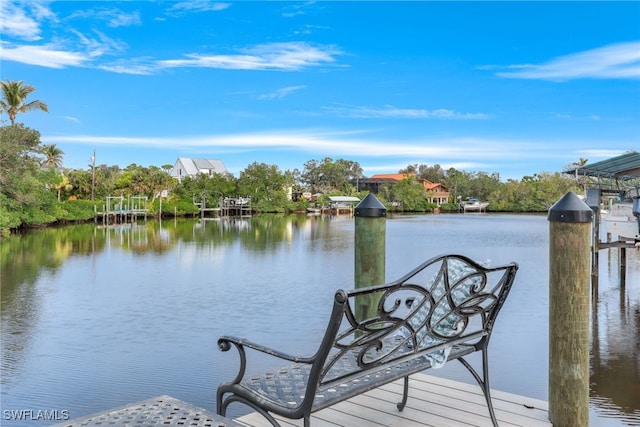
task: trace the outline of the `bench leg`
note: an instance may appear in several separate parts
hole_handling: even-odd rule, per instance
[[[253,409],[268,420],[270,424],[274,427],[281,427],[277,420],[267,411],[262,408],[258,405],[240,396],[236,395],[232,395],[226,398],[227,399],[222,399],[222,395],[223,394],[219,393],[217,399],[217,414],[225,417],[227,408],[230,404],[234,402],[238,402],[248,406]],[[305,427],[308,427],[308,417],[305,417]]]
[[[401,411],[405,408],[408,396],[409,382],[409,377],[405,375],[404,379],[403,396],[401,402],[397,403],[397,407],[399,411]]]
[[[488,353],[486,348],[482,348],[482,359],[483,367],[482,378],[477,372],[463,357],[456,359],[461,362],[474,377],[481,388],[485,397],[487,404],[489,413],[494,427],[499,427],[493,406],[490,391],[489,377],[488,360]]]

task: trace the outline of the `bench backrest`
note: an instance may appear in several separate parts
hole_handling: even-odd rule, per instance
[[[462,255],[443,255],[429,260],[395,282],[348,291],[340,290],[336,292],[333,312],[309,379],[316,386],[342,382],[361,375],[366,371],[382,370],[388,363],[414,359],[418,353],[429,358],[433,367],[444,363],[452,346],[462,344],[476,346],[475,350],[487,345],[496,318],[511,288],[518,267],[516,263],[495,267],[483,266]]]

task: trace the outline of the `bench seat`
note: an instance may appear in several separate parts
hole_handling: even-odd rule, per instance
[[[374,370],[364,372],[358,371],[357,361],[354,354],[350,359],[351,363],[345,363],[341,368],[345,373],[358,372],[358,374],[336,384],[332,383],[323,385],[317,388],[311,412],[315,412],[347,399],[366,392],[383,385],[430,368],[432,362],[428,355],[410,358],[401,362],[396,362],[383,365]],[[301,405],[304,398],[311,367],[307,364],[293,364],[275,370],[252,376],[242,381],[240,387],[245,388],[248,395],[260,395],[272,405],[280,407],[289,407],[294,408]],[[452,360],[469,354],[475,351],[475,347],[459,345],[452,348],[447,360]]]

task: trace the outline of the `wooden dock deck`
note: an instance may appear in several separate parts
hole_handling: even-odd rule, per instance
[[[315,427],[445,427],[483,427],[492,425],[483,395],[478,385],[459,382],[424,374],[415,374],[410,377],[410,390],[407,405],[401,413],[395,407],[402,394],[402,382],[395,382],[313,414],[311,425]],[[548,419],[548,402],[499,391],[492,389],[492,399],[500,427],[552,427],[551,423]],[[252,427],[267,427],[271,425],[262,417],[255,412],[235,420]],[[302,426],[302,420],[279,419],[283,427]]]
[[[478,386],[450,380],[424,374],[416,374],[410,377],[410,390],[407,405],[401,413],[396,408],[396,403],[402,394],[402,382],[395,382],[313,414],[311,425],[317,427],[476,427],[492,426],[483,395]],[[125,426],[150,427],[160,425],[171,425],[211,427],[271,427],[266,419],[257,413],[251,413],[233,420],[226,420],[209,411],[191,405],[168,396],[160,396],[155,398],[58,424],[53,427]],[[494,408],[501,427],[553,427],[548,420],[548,402],[503,392],[492,390]],[[302,420],[279,419],[283,427],[302,426]]]

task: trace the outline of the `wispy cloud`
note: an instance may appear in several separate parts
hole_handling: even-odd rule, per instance
[[[19,5],[8,1],[0,1],[0,16],[3,16],[0,20],[0,34],[2,34],[18,38],[28,41],[32,41],[41,40],[41,30],[40,21],[47,19],[55,19],[55,15],[46,7],[46,4],[41,4],[33,2]]]
[[[482,113],[465,113],[443,108],[431,110],[422,109],[399,108],[389,105],[382,108],[376,108],[360,106],[351,106],[337,105],[323,108],[326,111],[343,117],[372,119],[389,118],[428,119],[488,119],[494,116],[490,114]]]
[[[113,28],[133,26],[137,26],[142,24],[141,17],[139,11],[129,12],[125,12],[120,9],[111,7],[112,8],[91,8],[78,10],[67,17],[67,20],[80,19],[96,19],[105,22],[108,26]]]
[[[422,138],[418,141],[407,141],[403,143],[375,138],[368,138],[366,132],[356,134],[349,132],[343,133],[310,129],[293,131],[289,130],[203,136],[155,137],[133,137],[82,135],[58,136],[42,136],[44,143],[70,143],[86,145],[134,146],[159,148],[202,149],[206,148],[244,150],[261,149],[265,148],[315,153],[331,153],[335,156],[376,157],[399,157],[408,156],[413,158],[434,159],[449,159],[456,162],[504,159],[521,159],[523,150],[530,152],[537,150],[544,152],[540,147],[540,142],[493,140],[474,138],[440,138],[436,139]]]
[[[314,1],[308,1],[303,3],[294,3],[286,4],[285,8],[283,9],[282,16],[286,18],[289,18],[305,14],[307,8],[317,3]]]
[[[0,1],[0,14],[3,18],[0,22],[0,32],[8,36],[0,44],[0,54],[3,60],[50,68],[83,67],[88,67],[92,65],[92,60],[108,54],[114,54],[123,52],[128,48],[125,43],[112,39],[100,31],[94,30],[92,35],[85,35],[69,26],[65,27],[69,34],[75,35],[75,38],[68,38],[52,37],[50,41],[39,44],[42,25],[47,21],[58,23],[59,19],[48,7],[48,2],[14,2]],[[139,15],[135,13],[127,14],[113,8],[100,10],[88,9],[72,14],[66,18],[65,22],[77,18],[97,17],[107,22],[109,26],[114,27],[139,23]],[[29,44],[24,44],[14,41],[8,41],[7,38],[26,40]]]
[[[108,15],[108,25],[114,28],[121,27],[136,26],[141,25],[142,22],[140,17],[139,12],[127,13],[123,13],[118,11],[115,13]]]
[[[361,165],[365,171],[372,174],[377,173],[396,173],[401,170],[406,169],[408,165],[419,164],[425,164],[425,159],[417,159],[412,161],[391,163],[382,163],[378,164],[366,163]],[[447,170],[451,168],[469,171],[486,169],[487,166],[490,166],[489,162],[473,161],[456,161],[452,159],[437,163],[442,169]],[[431,162],[428,164],[435,164]]]
[[[77,37],[81,45],[84,46],[84,49],[88,56],[96,58],[111,54],[113,55],[122,53],[126,51],[128,47],[126,43],[110,38],[103,33],[96,30],[94,30],[94,34],[90,35],[86,35],[75,30],[71,30]]]
[[[282,70],[293,71],[335,62],[337,57],[341,52],[333,46],[315,46],[305,42],[290,42],[286,43],[277,43],[263,44],[248,48],[242,49],[236,54],[188,54],[185,59],[162,60],[157,62],[158,66],[166,68],[189,67],[198,67],[228,69],[261,70]]]
[[[135,58],[137,59],[123,60],[118,60],[113,62],[96,65],[96,68],[109,72],[120,74],[143,75],[151,75],[157,72],[157,68],[154,64],[153,61],[147,58]]]
[[[295,92],[306,88],[305,84],[298,86],[292,86],[278,89],[272,92],[259,95],[258,99],[265,100],[281,99]]]
[[[122,53],[127,47],[125,43],[114,40],[97,31],[93,38],[74,31],[78,38],[76,45],[84,46],[84,51],[71,51],[62,46],[52,44],[38,45],[15,45],[8,43],[0,44],[0,52],[2,59],[50,68],[61,68],[77,66],[90,67],[116,73],[146,75],[154,74],[165,69],[178,68],[210,68],[244,70],[267,70],[294,71],[334,63],[341,51],[331,46],[313,46],[304,42],[264,44],[243,49],[235,54],[203,54],[195,53],[186,55],[181,59],[158,60],[153,58],[121,58],[111,61],[96,62],[108,54],[113,55]]]
[[[616,150],[613,146],[628,146],[628,141],[611,142],[612,147],[606,150],[587,150],[585,146],[597,147],[602,142],[582,139],[568,142],[567,149],[561,152],[557,150],[560,141],[547,138],[539,139],[526,139],[428,136],[399,140],[377,136],[371,131],[364,130],[336,131],[321,129],[299,129],[295,130],[275,130],[259,132],[190,136],[181,135],[157,137],[136,137],[91,135],[41,136],[43,143],[76,144],[93,148],[97,146],[118,148],[123,147],[152,149],[169,149],[181,152],[206,153],[243,153],[243,159],[253,153],[275,152],[305,153],[312,157],[355,158],[368,173],[396,172],[409,164],[420,163],[437,164],[446,169],[451,167],[461,170],[490,170],[505,162],[516,167],[520,164],[542,159],[551,160],[559,165],[565,163],[570,159],[583,157],[593,161],[621,154],[626,150]],[[521,177],[520,172],[501,178]]]
[[[508,66],[506,71],[497,72],[496,75],[504,78],[535,79],[562,81],[584,78],[601,79],[640,79],[640,41],[614,44],[594,49],[558,57],[542,64],[517,64]]]
[[[331,28],[327,26],[323,26],[306,24],[299,29],[293,31],[293,33],[296,37],[302,35],[306,36],[312,34],[317,31],[320,30],[326,30]]]
[[[69,33],[75,35],[75,39],[52,38],[47,43],[37,43],[41,38],[41,26],[44,21],[57,19],[44,3],[16,3],[0,1],[0,32],[14,38],[0,42],[0,52],[4,60],[51,68],[90,67],[116,73],[129,74],[153,74],[169,68],[210,68],[244,70],[269,70],[294,71],[336,63],[337,57],[343,53],[332,45],[314,45],[304,42],[265,43],[247,47],[228,53],[192,52],[177,58],[127,58],[125,54],[128,48],[126,43],[111,38],[101,31],[93,30],[93,34],[84,34],[71,27],[66,28]],[[116,8],[94,8],[77,11],[65,18],[65,22],[91,18],[105,22],[110,27],[140,25],[142,20],[138,11],[126,13]],[[201,0],[178,2],[169,8],[176,13],[214,11],[224,10],[232,5],[226,3]],[[26,40],[29,44],[22,44],[14,39]]]
[[[18,45],[6,42],[0,43],[0,55],[3,60],[56,69],[71,67],[102,67],[94,65],[94,60],[110,55],[120,54],[127,49],[127,44],[110,38],[97,30],[91,35],[86,35],[72,29],[69,32],[75,35],[74,49],[70,49],[61,42],[38,45],[34,44],[24,45]]]
[[[194,0],[190,1],[180,1],[175,3],[166,10],[167,15],[174,16],[179,16],[188,13],[213,12],[224,10],[232,6],[230,3],[220,2],[205,0]]]
[[[589,164],[594,163],[601,160],[606,159],[612,158],[623,154],[627,151],[622,150],[608,149],[592,149],[588,150],[583,150],[576,152],[580,155],[579,157],[585,158],[589,160]]]
[[[61,49],[53,45],[44,45],[40,46],[28,45],[14,47],[6,44],[0,44],[0,55],[3,61],[11,61],[50,68],[59,68],[86,66],[90,58],[86,53],[80,52],[74,52]]]
[[[600,121],[601,117],[600,116],[595,114],[591,114],[586,116],[577,116],[573,114],[569,113],[553,113],[553,117],[564,120],[568,120],[591,121]]]

